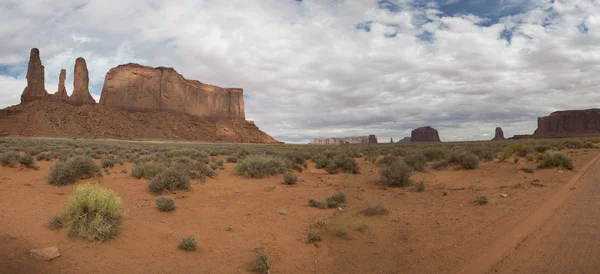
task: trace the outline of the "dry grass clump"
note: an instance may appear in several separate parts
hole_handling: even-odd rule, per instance
[[[169,168],[153,177],[151,181],[148,186],[149,191],[154,194],[160,194],[166,190],[172,191],[181,190],[189,190],[191,186],[189,178],[186,175],[182,170],[174,168]]]
[[[185,237],[180,241],[179,248],[180,249],[191,252],[196,250],[197,249],[197,245],[196,241],[194,237],[188,236],[189,237]]]
[[[235,173],[239,175],[251,178],[262,178],[273,175],[283,173],[287,171],[287,166],[284,160],[280,158],[266,155],[250,155],[245,158],[234,167]]]
[[[49,184],[59,186],[75,183],[79,179],[85,179],[101,175],[100,169],[93,161],[90,157],[81,156],[70,158],[64,162],[60,162],[51,167],[49,175],[47,179]]]
[[[69,235],[85,238],[90,241],[104,241],[113,237],[117,234],[121,218],[122,202],[120,198],[111,190],[105,189],[95,184],[85,184],[77,187],[71,197],[67,206],[60,216],[63,227],[67,229]]]
[[[271,266],[270,262],[267,255],[266,254],[263,250],[259,249],[256,249],[252,251],[255,256],[255,259],[252,265],[252,271],[258,273],[268,274]]]
[[[389,164],[383,166],[380,171],[380,175],[382,183],[388,186],[397,186],[402,187],[407,186],[411,183],[409,179],[412,174],[413,169],[402,161],[396,161]]]
[[[484,205],[488,203],[488,198],[485,196],[478,196],[474,202],[475,204],[480,205]]]
[[[384,215],[388,213],[388,210],[384,207],[381,205],[372,205],[359,212],[362,214],[368,216],[379,216]]]
[[[284,184],[290,185],[297,184],[298,180],[297,176],[291,173],[286,173],[284,176]]]
[[[346,200],[345,194],[341,192],[338,192],[328,197],[324,200],[317,200],[312,198],[308,200],[309,206],[318,208],[323,209],[338,207],[344,206],[343,205]]]
[[[553,151],[547,151],[539,157],[538,161],[540,164],[540,168],[563,167],[571,170],[574,168],[573,164],[571,160],[568,156],[561,152]]]
[[[156,199],[156,204],[159,211],[164,212],[169,212],[175,210],[175,208],[176,208],[174,199],[166,197],[159,197],[161,198]]]

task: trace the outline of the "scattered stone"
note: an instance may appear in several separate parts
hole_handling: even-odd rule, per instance
[[[282,215],[286,215],[287,213],[288,212],[284,210],[280,210],[279,209],[278,214]]]
[[[501,194],[500,195],[500,196],[505,198],[509,196],[508,195],[504,193],[503,193]]]
[[[57,247],[48,247],[46,248],[38,249],[34,249],[30,251],[30,254],[35,258],[39,260],[42,260],[49,261],[55,258],[61,256]]]

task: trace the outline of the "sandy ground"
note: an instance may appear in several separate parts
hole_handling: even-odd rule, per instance
[[[98,244],[68,237],[64,231],[51,231],[43,226],[47,219],[57,214],[66,204],[75,186],[56,187],[48,184],[45,179],[52,162],[39,162],[40,170],[0,167],[0,273],[245,273],[250,271],[253,258],[252,249],[264,249],[272,261],[271,273],[458,273],[488,250],[502,244],[502,237],[533,214],[559,191],[591,160],[600,153],[596,150],[580,150],[569,154],[575,161],[575,171],[548,169],[529,174],[519,171],[520,167],[535,167],[534,163],[521,162],[482,163],[480,169],[474,171],[456,170],[430,171],[413,175],[413,180],[426,182],[425,192],[415,192],[408,188],[387,188],[377,183],[379,176],[379,167],[358,158],[362,171],[360,175],[341,174],[329,175],[309,164],[309,169],[297,174],[302,181],[292,187],[282,184],[282,175],[261,179],[247,179],[233,174],[233,164],[227,163],[216,179],[209,179],[203,184],[194,181],[191,191],[166,195],[176,199],[177,210],[163,214],[154,207],[155,196],[148,193],[145,180],[130,177],[131,163],[109,169],[111,173],[97,180],[102,186],[112,189],[123,199],[125,216],[119,235],[114,239]],[[547,229],[557,226],[568,236],[572,228],[560,216],[570,216],[583,209],[574,202],[560,210],[542,230],[524,248],[536,249],[537,242],[544,242],[555,232]],[[307,204],[307,199],[313,197],[321,199],[338,191],[346,192],[347,202],[343,210],[311,208]],[[322,232],[323,240],[317,244],[304,243],[307,228],[319,218],[324,218],[328,224]],[[28,250],[57,245],[62,256],[48,262],[34,260]],[[530,273],[534,266],[522,265],[523,260],[517,253],[496,267],[504,272],[514,272],[516,263],[523,273]],[[197,239],[200,248],[195,252],[184,252],[177,248],[180,238],[191,235]],[[366,217],[358,212],[373,204],[381,204],[390,211],[386,216]],[[327,233],[327,227],[349,226],[348,238],[339,238]],[[481,194],[489,198],[488,205],[478,206],[472,202]],[[585,189],[577,189],[580,199],[593,199]],[[367,224],[370,228],[363,233],[354,229],[359,224]],[[596,244],[576,241],[572,246],[588,246]],[[598,226],[593,218],[586,221],[590,227]],[[128,174],[120,173],[124,168]]]

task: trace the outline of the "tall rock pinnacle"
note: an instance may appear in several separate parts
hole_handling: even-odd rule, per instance
[[[21,103],[32,101],[37,99],[42,98],[48,95],[47,91],[45,90],[44,79],[44,67],[42,64],[39,51],[37,48],[32,48],[30,53],[30,57],[28,65],[27,77],[27,86],[24,90],[21,96]]]
[[[65,86],[66,75],[66,71],[65,69],[61,69],[59,80],[58,90],[56,94],[56,98],[60,100],[65,100],[69,98]]]
[[[89,91],[89,80],[88,71],[85,59],[79,56],[76,60],[74,71],[74,89],[72,94],[70,98],[70,102],[77,105],[90,104],[94,104],[96,103]]]

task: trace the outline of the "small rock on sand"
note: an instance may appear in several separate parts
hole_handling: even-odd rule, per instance
[[[60,255],[59,251],[57,247],[48,247],[46,248],[38,249],[34,249],[30,251],[30,254],[35,258],[39,260],[44,260],[48,261],[60,256]]]

